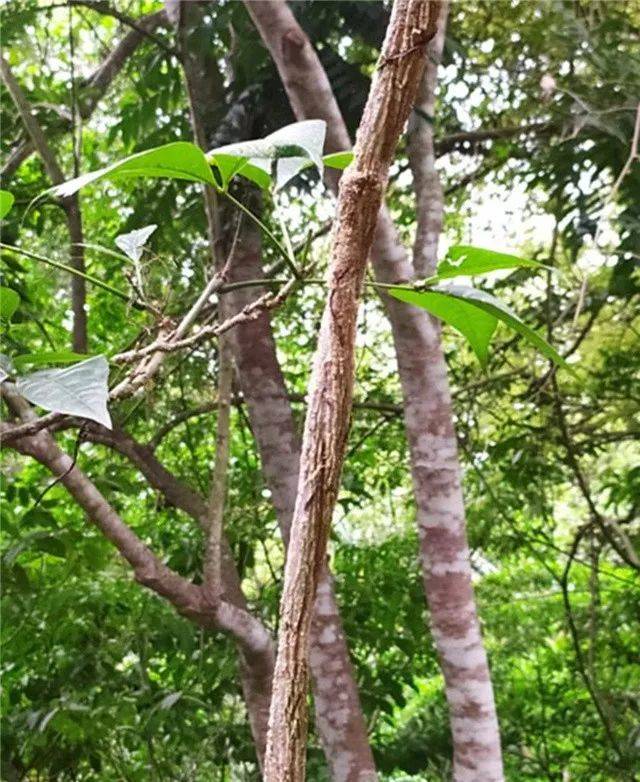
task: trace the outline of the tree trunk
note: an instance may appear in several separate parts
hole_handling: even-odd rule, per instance
[[[357,137],[355,160],[341,180],[328,280],[328,297],[322,320],[310,384],[309,404],[305,423],[297,497],[292,524],[280,613],[280,630],[270,712],[265,769],[265,782],[301,782],[304,778],[306,747],[307,654],[312,613],[319,577],[325,565],[326,547],[346,445],[353,386],[355,329],[361,286],[389,169],[397,141],[408,116],[424,66],[423,47],[435,31],[436,4],[420,0],[397,0],[394,6],[382,53]]]
[[[374,782],[377,778],[373,756],[368,741],[367,730],[330,572],[325,567],[320,575],[311,630],[310,670],[312,675],[316,726],[333,782]],[[263,474],[274,506],[284,542],[288,545],[299,473],[300,444],[284,378],[279,363],[268,313],[262,313],[254,320],[239,324],[229,334],[242,392],[248,408],[250,422],[260,455]],[[237,255],[231,266],[231,281],[263,277],[260,236],[253,226],[246,225],[242,230],[237,246]],[[263,293],[254,287],[227,293],[223,298],[225,318],[240,310]]]
[[[269,488],[284,542],[288,544],[299,473],[300,445],[284,379],[280,369],[268,313],[262,313],[254,320],[238,325],[226,336],[230,341],[242,390],[248,405],[250,421],[259,451],[266,483]],[[313,642],[312,667],[317,729],[333,782],[375,782],[377,776],[339,610],[336,602],[332,577],[326,567],[322,574],[312,633]],[[167,15],[178,28],[195,137],[202,146],[214,134],[217,124],[215,95],[221,82],[215,60],[186,49],[190,32],[200,21],[202,9],[193,3],[186,6],[178,0],[166,0]],[[243,226],[235,250],[229,281],[259,277],[262,273],[260,237],[251,226]],[[263,293],[254,288],[221,296],[221,313],[223,318],[233,315]],[[214,243],[218,222],[211,204],[206,203],[210,240]]]
[[[464,510],[447,375],[437,323],[424,312],[384,295],[384,302],[390,319],[403,392],[405,424],[409,443],[420,540],[420,556],[434,637],[444,675],[447,699],[450,706],[454,750],[455,780],[502,780],[500,737],[488,665],[482,641],[471,581],[471,570],[465,530]],[[350,140],[328,79],[310,42],[284,1],[267,2],[244,1],[276,64],[297,119],[322,118],[327,122],[327,150],[338,151],[349,147]],[[414,270],[398,237],[386,207],[381,208],[371,253],[376,278],[382,282],[402,282],[412,278]],[[426,188],[435,182],[432,172],[425,171],[424,187],[420,185],[419,237],[439,230],[441,218]],[[437,246],[437,236],[429,237],[431,258]],[[417,247],[424,248],[427,243],[419,240]],[[433,68],[428,77],[435,84]]]

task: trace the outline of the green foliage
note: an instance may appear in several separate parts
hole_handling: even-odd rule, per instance
[[[413,291],[394,287],[389,291],[395,298],[425,309],[456,328],[468,339],[481,364],[486,367],[488,359],[488,346],[499,320],[503,322],[537,348],[541,354],[561,367],[570,368],[562,356],[505,304],[486,292],[467,286],[450,286],[440,285],[432,291],[425,292]]]
[[[450,248],[445,259],[438,264],[435,276],[441,280],[461,276],[471,276],[485,274],[491,271],[519,268],[525,268],[542,269],[542,265],[534,261],[519,258],[515,256],[477,247],[459,245]]]
[[[635,162],[612,197],[611,188],[628,157],[640,87],[639,15],[631,3],[499,2],[453,3],[434,125],[438,142],[452,134],[550,122],[555,131],[505,134],[487,143],[469,142],[438,161],[447,197],[445,240],[454,245],[437,269],[440,280],[504,269],[469,300],[430,286],[396,293],[423,301],[445,323],[458,310],[461,323],[443,331],[461,460],[475,584],[498,702],[508,780],[531,782],[567,779],[594,782],[632,782],[638,766],[638,581],[593,521],[573,466],[578,462],[597,512],[617,523],[638,550],[638,529],[638,341],[639,167]],[[130,570],[62,488],[54,479],[31,459],[3,450],[0,545],[3,591],[2,777],[77,781],[258,779],[255,756],[238,681],[236,650],[226,637],[201,631],[131,579]],[[79,170],[99,175],[137,155],[132,169],[105,175],[102,187],[80,191],[88,276],[104,285],[87,285],[91,356],[112,355],[156,334],[155,316],[132,305],[141,279],[144,297],[168,319],[180,319],[211,277],[200,182],[223,182],[192,139],[180,63],[157,43],[176,45],[169,27],[144,38],[92,115],[70,133],[69,9],[27,0],[2,9],[4,50],[65,173],[72,177],[74,148],[80,151]],[[381,780],[440,782],[451,778],[451,744],[438,661],[427,623],[395,355],[382,305],[367,287],[358,331],[356,403],[330,551],[339,602]],[[3,352],[12,355],[18,373],[75,366],[69,351],[68,237],[64,213],[49,199],[27,205],[51,185],[37,156],[31,156],[5,184],[17,201],[2,220]],[[167,357],[162,374],[135,398],[111,405],[114,422],[154,449],[166,468],[206,498],[215,449],[216,343]],[[207,149],[267,137],[292,119],[285,94],[242,3],[209,4],[198,30],[189,36],[190,51],[210,53],[220,70],[220,89],[208,108],[220,130]],[[224,524],[251,610],[275,633],[284,555],[244,403],[237,396],[232,413],[230,482]],[[84,470],[125,521],[171,568],[197,583],[202,571],[203,535],[198,525],[156,492],[130,463],[102,445],[78,441],[76,429],[55,436]],[[389,7],[381,3],[291,3],[318,48],[353,136],[377,60]],[[334,208],[320,186],[312,159],[285,144],[261,169],[241,155],[225,160],[229,194],[251,209],[278,242],[285,243],[270,194],[274,164],[302,156],[305,165],[277,199],[295,248],[320,231]],[[301,286],[271,317],[296,420],[301,423],[325,287]],[[72,8],[77,96],[82,104],[84,80],[129,30],[94,5]],[[407,245],[414,238],[415,206],[401,145],[387,199]],[[547,334],[555,350],[580,366],[580,376],[558,372],[556,394],[542,346],[524,347],[531,334]],[[2,151],[5,162],[23,137],[21,122],[4,90]],[[309,782],[328,779],[317,736],[310,737]],[[614,741],[608,737],[579,665],[579,655],[610,720]],[[314,279],[326,273],[326,245],[321,237],[309,247]],[[264,269],[280,279],[282,256],[274,243],[262,244]],[[224,245],[236,229],[238,212],[221,207]],[[158,9],[158,3],[134,0],[125,9],[133,19]],[[541,99],[540,78],[548,71],[559,86],[547,102]],[[139,163],[168,149],[185,151],[146,169]],[[240,166],[260,180],[261,200],[248,191]],[[567,451],[556,411],[560,398],[573,451]],[[530,333],[520,335],[494,298],[504,303]],[[526,263],[478,246],[511,247]],[[136,232],[159,226],[142,250]],[[131,233],[132,259],[115,241]],[[348,165],[350,152],[321,160]],[[587,526],[572,562],[569,557],[578,532]],[[537,264],[558,270],[552,285]],[[480,376],[474,350],[483,356],[488,370]],[[567,566],[568,607],[561,589]]]
[[[0,219],[4,218],[8,214],[12,207],[15,200],[14,194],[4,190],[0,190]]]
[[[6,323],[11,320],[12,317],[20,304],[20,297],[17,292],[9,288],[0,285],[0,319]]]

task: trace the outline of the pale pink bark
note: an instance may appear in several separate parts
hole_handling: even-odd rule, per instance
[[[445,679],[445,691],[450,705],[456,782],[497,782],[503,778],[499,731],[487,659],[482,641],[471,581],[471,569],[465,530],[464,508],[446,367],[440,343],[439,326],[425,313],[385,296],[384,300],[391,324],[404,399],[404,415],[410,451],[420,542],[421,559],[432,628]],[[324,69],[304,32],[285,3],[278,0],[268,3],[244,1],[275,61],[297,119],[320,118],[327,120],[327,147],[329,152],[349,148],[350,140]],[[382,206],[370,254],[377,279],[382,282],[398,282],[410,280],[415,272],[406,252],[398,238],[388,211]],[[441,217],[434,207],[422,225],[440,225]],[[437,235],[430,239],[431,258],[437,245]]]
[[[359,298],[375,226],[397,141],[409,114],[424,67],[423,46],[435,32],[436,3],[419,0],[396,0],[377,68],[358,131],[354,161],[341,180],[328,274],[328,288],[309,385],[309,397],[301,454],[299,479],[281,598],[279,636],[265,762],[265,782],[302,782],[305,774],[306,746],[306,693],[310,627],[317,587],[325,562],[326,548],[346,448],[354,378],[354,349]]]
[[[225,338],[229,340],[238,372],[238,377],[248,406],[250,422],[261,458],[262,468],[286,546],[295,503],[299,467],[300,445],[285,384],[278,361],[269,316],[264,312],[254,320],[237,325]],[[317,730],[333,782],[374,782],[377,777],[351,662],[329,571],[324,569],[314,621],[312,669]],[[214,58],[198,50],[188,50],[188,33],[201,23],[203,7],[174,0],[166,0],[167,14],[176,28],[181,49],[195,137],[200,146],[206,146],[206,138],[212,137],[217,125],[217,97],[221,87],[221,78]],[[250,225],[243,225],[230,264],[229,281],[262,277],[260,237]],[[221,296],[220,313],[223,319],[240,312],[264,292],[253,288]],[[207,201],[207,220],[212,247],[221,239],[215,206]]]

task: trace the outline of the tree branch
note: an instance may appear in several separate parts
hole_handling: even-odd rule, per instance
[[[86,353],[88,348],[87,325],[85,306],[86,292],[84,273],[84,256],[82,218],[78,193],[60,201],[65,212],[70,242],[70,266],[81,273],[71,275],[71,294],[73,314],[73,350],[79,353]],[[13,100],[28,134],[41,159],[52,184],[57,185],[64,181],[65,176],[36,118],[30,105],[4,57],[0,57],[0,76]]]

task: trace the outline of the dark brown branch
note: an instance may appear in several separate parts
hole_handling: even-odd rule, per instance
[[[225,586],[225,600],[212,604],[202,588],[188,581],[162,563],[124,522],[90,480],[58,446],[50,433],[42,431],[32,436],[24,436],[12,443],[12,449],[33,458],[51,471],[92,521],[132,567],[137,581],[168,601],[181,613],[205,629],[218,629],[228,633],[236,640],[247,655],[259,657],[267,667],[273,666],[273,645],[269,634],[260,621],[246,611],[237,576],[233,577],[233,565],[228,546],[223,547]],[[207,509],[201,498],[180,482],[159,463],[153,453],[121,431],[111,431],[100,425],[69,417],[66,423],[83,424],[87,439],[109,445],[136,464],[152,486],[162,491],[166,498],[206,525]],[[26,423],[35,415],[28,403],[5,384],[1,390],[9,408]]]

